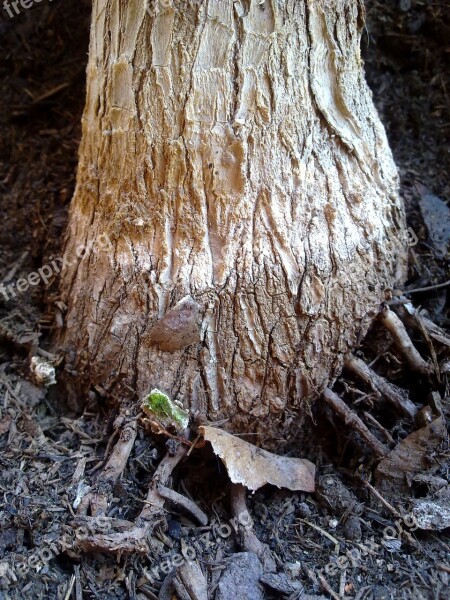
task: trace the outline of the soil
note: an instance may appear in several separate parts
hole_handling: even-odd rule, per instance
[[[278,571],[285,575],[261,577],[252,555],[240,553],[229,502],[229,483],[223,467],[207,448],[196,450],[176,470],[171,487],[193,499],[209,518],[208,526],[199,526],[178,506],[169,504],[164,519],[155,527],[149,555],[112,555],[82,552],[74,544],[74,507],[84,488],[78,470],[85,464],[85,486],[92,482],[109,450],[115,415],[93,402],[77,413],[60,386],[39,387],[29,372],[32,355],[59,363],[50,352],[63,307],[58,300],[58,270],[52,269],[46,285],[41,282],[14,296],[7,286],[61,257],[68,207],[74,188],[89,32],[89,2],[55,0],[51,3],[36,3],[11,19],[1,7],[0,104],[0,186],[2,217],[0,232],[0,281],[6,286],[0,296],[0,599],[184,598],[170,586],[175,554],[195,553],[212,598],[270,598],[445,599],[450,597],[450,529],[418,529],[408,516],[415,500],[433,497],[445,514],[450,452],[445,428],[437,430],[436,421],[450,421],[448,337],[431,337],[409,330],[419,351],[440,365],[440,380],[430,380],[411,370],[393,347],[392,338],[376,324],[357,353],[383,377],[405,390],[415,404],[424,406],[423,422],[407,420],[378,405],[372,390],[346,371],[334,387],[359,416],[372,419],[370,427],[384,443],[400,444],[417,459],[421,469],[409,475],[406,487],[378,474],[378,481],[373,479],[376,461],[361,439],[322,404],[312,414],[317,440],[307,457],[318,465],[317,491],[313,494],[296,493],[267,486],[247,498],[257,537],[269,546]],[[411,235],[410,277],[405,289],[434,288],[410,294],[413,305],[443,329],[449,329],[448,287],[433,287],[448,280],[448,202],[450,198],[450,5],[445,1],[401,0],[388,3],[368,2],[367,25],[362,42],[367,75],[399,168]],[[131,521],[139,514],[151,477],[166,450],[164,436],[152,436],[141,428],[123,476],[115,487],[110,517]],[[428,431],[434,423],[435,438],[413,444],[409,434]],[[394,458],[394,467],[402,472],[404,458]],[[439,208],[442,219],[431,218]]]

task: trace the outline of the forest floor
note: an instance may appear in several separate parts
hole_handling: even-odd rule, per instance
[[[268,545],[281,575],[261,574],[251,555],[239,553],[230,510],[228,478],[222,466],[207,449],[197,450],[174,473],[173,487],[187,495],[208,515],[208,525],[200,526],[177,505],[169,505],[165,519],[155,528],[149,554],[120,556],[82,552],[73,542],[74,503],[83,491],[78,470],[85,467],[88,480],[103,464],[114,432],[111,415],[100,408],[76,414],[59,386],[37,387],[30,376],[30,357],[40,349],[42,357],[49,350],[58,306],[58,275],[53,269],[46,281],[21,293],[0,296],[0,600],[39,598],[64,599],[173,598],[173,566],[195,555],[212,598],[258,598],[446,599],[450,598],[450,452],[447,434],[450,415],[449,356],[448,338],[441,331],[449,329],[448,287],[434,287],[449,279],[450,121],[450,6],[444,1],[400,0],[396,2],[369,2],[367,27],[362,42],[367,75],[399,168],[410,230],[410,271],[406,289],[434,288],[408,296],[421,315],[410,333],[421,354],[439,366],[440,379],[428,380],[410,369],[393,348],[392,338],[376,325],[357,353],[381,375],[403,389],[415,404],[424,407],[415,423],[378,407],[376,394],[346,371],[334,388],[383,441],[403,450],[390,456],[391,473],[372,479],[377,464],[359,436],[342,425],[332,411],[319,404],[313,413],[317,440],[306,456],[317,464],[318,484],[315,494],[296,493],[267,486],[247,498],[257,537]],[[11,19],[0,7],[0,186],[2,217],[0,232],[0,285],[8,286],[61,256],[68,206],[74,189],[88,43],[89,1],[61,0],[36,5]],[[140,430],[126,469],[115,489],[111,516],[132,522],[141,508],[149,481],[164,452],[164,442]],[[421,501],[423,511],[435,511],[429,528],[416,528],[415,510]],[[426,317],[442,328],[431,335],[419,333]],[[201,598],[199,590],[185,597]]]

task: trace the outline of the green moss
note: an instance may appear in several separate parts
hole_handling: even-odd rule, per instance
[[[181,408],[171,401],[169,397],[158,389],[153,389],[147,397],[143,401],[141,406],[142,410],[150,416],[156,419],[162,426],[166,428],[170,426],[174,427],[178,431],[183,431],[187,428],[189,421],[189,414]]]

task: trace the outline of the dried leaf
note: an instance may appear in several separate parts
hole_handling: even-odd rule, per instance
[[[434,463],[430,458],[431,454],[437,450],[445,435],[445,428],[443,418],[439,417],[424,427],[410,434],[395,447],[379,464],[375,473],[377,483],[385,493],[396,493],[400,491],[407,491],[415,475],[424,473],[431,470]]]
[[[233,483],[241,483],[254,492],[267,483],[282,488],[311,492],[315,491],[315,465],[306,459],[278,456],[255,446],[222,430],[213,427],[201,426],[198,430],[212,446],[215,454],[222,459],[227,469],[230,478]]]

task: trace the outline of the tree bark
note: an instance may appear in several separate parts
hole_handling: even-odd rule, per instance
[[[91,247],[100,236],[111,239],[110,252],[91,252],[66,267],[61,288],[68,309],[61,339],[72,364],[87,382],[111,388],[122,399],[157,387],[192,411],[211,420],[227,419],[227,430],[256,434],[248,440],[277,449],[301,431],[310,403],[340,373],[344,356],[363,337],[388,288],[403,280],[406,260],[403,207],[398,194],[398,175],[364,75],[359,46],[365,11],[361,0],[162,0],[94,0],[87,77],[87,94],[76,191],[72,202],[66,249],[68,260],[77,255],[80,244]]]

